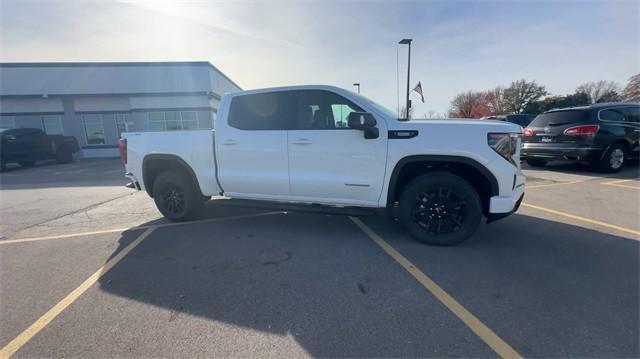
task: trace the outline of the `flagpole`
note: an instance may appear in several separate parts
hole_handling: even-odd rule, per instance
[[[410,67],[411,49],[411,45],[412,39],[405,39],[407,38],[400,40],[399,44],[407,44],[408,46],[408,63],[407,74],[406,95],[406,116],[404,119],[405,121],[409,121],[409,117],[410,103],[409,97],[410,75]]]
[[[409,97],[410,77],[410,68],[411,48],[411,41],[409,41],[408,44],[408,64],[407,75],[406,96],[406,120],[409,121],[410,102]]]
[[[400,117],[400,107],[399,84],[399,49],[397,46],[396,51],[396,65],[397,90],[397,115],[399,119]]]

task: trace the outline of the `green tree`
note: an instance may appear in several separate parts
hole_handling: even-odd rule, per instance
[[[527,105],[537,100],[548,94],[544,86],[536,84],[535,80],[530,82],[523,79],[511,83],[509,87],[505,89],[503,95],[504,107],[507,112],[518,114],[523,113]]]

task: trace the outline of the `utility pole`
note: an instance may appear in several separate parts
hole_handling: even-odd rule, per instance
[[[353,86],[357,87],[357,93],[360,94],[360,83],[353,83]]]
[[[407,74],[406,95],[406,109],[405,120],[408,121],[409,119],[409,112],[411,104],[410,101],[409,97],[410,75],[410,65],[411,51],[411,47],[412,39],[403,39],[398,43],[401,44],[407,44],[408,46],[408,63]]]

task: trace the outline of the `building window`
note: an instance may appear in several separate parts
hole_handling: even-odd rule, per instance
[[[63,135],[63,130],[61,116],[55,115],[46,115],[42,116],[42,120],[43,130],[49,135]]]
[[[14,116],[0,116],[0,128],[15,128],[16,126],[16,124]]]
[[[199,128],[197,114],[195,111],[167,111],[165,112],[150,112],[145,126],[145,130],[150,131],[162,131],[185,130],[194,130]]]
[[[97,114],[90,114],[86,115],[83,115],[83,119],[85,130],[87,142],[88,145],[101,145],[105,144],[105,135],[103,121],[102,116]]]
[[[0,116],[0,128],[34,128],[42,130],[47,134],[52,135],[58,135],[63,133],[62,119],[60,115],[16,115],[14,116]]]
[[[116,124],[117,138],[120,139],[123,132],[127,132],[127,128],[126,119],[124,114],[116,114],[115,117]]]

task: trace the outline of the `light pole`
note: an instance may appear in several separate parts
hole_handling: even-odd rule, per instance
[[[409,113],[410,105],[409,94],[410,72],[410,67],[411,47],[412,39],[405,39],[407,38],[400,40],[399,44],[407,44],[408,46],[408,62],[407,75],[406,96],[406,115],[405,120],[408,121],[409,119]]]
[[[359,95],[360,93],[360,83],[353,83],[353,86],[357,87],[357,91]]]

